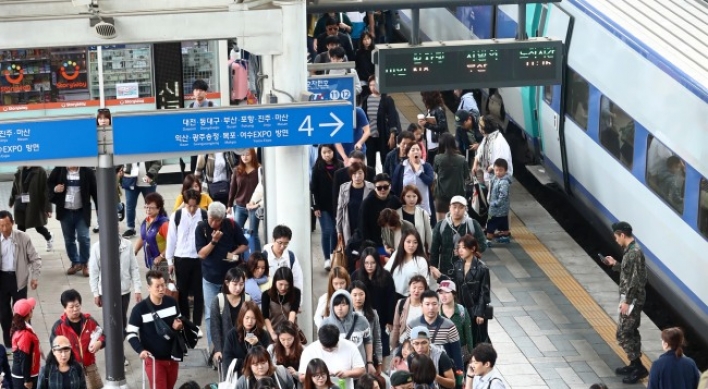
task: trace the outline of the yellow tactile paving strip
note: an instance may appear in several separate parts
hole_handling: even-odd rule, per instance
[[[528,230],[520,219],[512,211],[511,218],[511,227],[514,239],[537,264],[602,338],[625,363],[629,363],[625,353],[616,341],[616,332],[617,324],[599,305],[582,286],[553,255],[546,246],[541,243],[535,235]],[[419,109],[406,93],[395,93],[390,96],[395,100],[397,109],[411,122],[415,122]],[[649,370],[652,363],[647,356],[643,354],[642,362]],[[647,378],[642,382],[647,385]]]
[[[535,235],[528,230],[520,219],[512,211],[511,218],[511,227],[514,239],[544,272],[595,330],[625,363],[629,362],[623,350],[616,342],[616,333],[617,325],[613,319],[606,313],[580,284],[551,253],[546,246],[541,243]],[[649,370],[652,363],[647,356],[643,354],[642,361]]]

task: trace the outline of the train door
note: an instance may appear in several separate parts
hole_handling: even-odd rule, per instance
[[[562,102],[563,98],[563,88],[551,85],[536,88],[536,99],[538,122],[541,141],[541,152],[546,172],[555,182],[567,187],[565,162],[564,147]],[[567,47],[573,22],[572,17],[556,5],[544,4],[539,23],[538,35],[555,38],[562,39]]]

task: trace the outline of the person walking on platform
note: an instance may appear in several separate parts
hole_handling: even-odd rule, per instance
[[[41,259],[34,247],[29,236],[24,232],[13,229],[14,222],[12,214],[6,210],[0,210],[0,243],[2,247],[0,254],[0,323],[3,333],[3,343],[7,348],[11,348],[11,328],[13,321],[13,315],[12,308],[19,300],[27,298],[27,289],[28,283],[33,291],[37,288],[41,267]]]
[[[677,327],[664,329],[661,334],[661,344],[664,352],[652,365],[649,378],[648,389],[691,389],[699,387],[700,372],[694,360],[684,354],[683,350],[684,342],[684,335],[682,330]]]
[[[619,309],[620,313],[619,324],[616,335],[618,342],[625,352],[631,362],[628,366],[617,368],[615,373],[626,376],[622,382],[629,384],[633,384],[648,376],[649,372],[641,363],[641,336],[638,330],[640,323],[642,309],[646,300],[646,292],[645,287],[647,280],[647,274],[644,254],[633,236],[632,227],[628,222],[620,221],[612,225],[615,241],[624,249],[623,260],[619,262],[610,256],[605,256],[603,262],[607,265],[612,266],[612,270],[620,272],[620,281],[619,285],[620,301]]]
[[[34,228],[37,232],[43,236],[47,243],[47,252],[53,251],[53,245],[54,241],[53,236],[46,227],[48,218],[52,217],[52,205],[49,200],[47,182],[48,177],[46,171],[42,167],[34,166],[24,166],[19,168],[15,174],[9,200],[9,207],[14,209],[14,219],[16,222],[18,230],[25,231],[29,228]]]

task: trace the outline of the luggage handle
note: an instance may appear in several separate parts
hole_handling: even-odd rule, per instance
[[[148,352],[148,356],[152,361],[152,362],[153,384],[151,388],[152,389],[156,389],[156,363],[154,356]],[[147,383],[146,376],[146,360],[142,360],[142,366],[143,364],[142,373],[142,389],[146,389],[146,381]]]

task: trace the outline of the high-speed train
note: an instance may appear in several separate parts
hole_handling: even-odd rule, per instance
[[[704,340],[708,341],[708,148],[708,3],[702,0],[564,0],[560,3],[527,5],[527,35],[560,38],[565,44],[564,84],[560,85],[500,89],[507,118],[512,126],[520,128],[528,146],[525,158],[540,166],[569,196],[574,204],[603,232],[609,234],[610,224],[621,219],[630,222],[646,256],[650,282],[676,309]],[[445,9],[421,10],[421,37],[432,40],[515,37],[518,12],[517,5],[457,7],[456,15]],[[444,25],[444,37],[438,37],[434,25]]]

